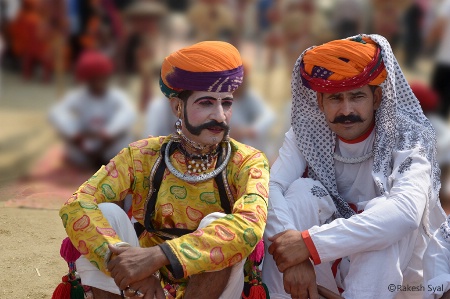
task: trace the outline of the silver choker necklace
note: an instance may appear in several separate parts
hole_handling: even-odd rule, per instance
[[[373,156],[374,154],[374,152],[372,151],[362,156],[354,158],[350,158],[344,157],[340,155],[335,152],[333,157],[336,160],[346,164],[356,164],[361,163],[367,160]]]
[[[183,174],[174,167],[170,161],[169,151],[172,144],[174,140],[170,140],[167,145],[165,150],[165,154],[164,158],[166,165],[170,172],[178,178],[189,183],[196,183],[203,182],[215,177],[224,170],[228,163],[230,159],[231,155],[231,146],[229,142],[227,142],[227,153],[225,158],[222,164],[217,167],[217,168],[210,172],[198,175]]]

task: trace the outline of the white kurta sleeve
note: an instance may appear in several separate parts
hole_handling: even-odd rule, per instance
[[[111,136],[116,136],[119,134],[129,130],[136,120],[136,112],[129,99],[122,91],[117,90],[113,90],[113,95],[116,107],[113,115],[110,120],[109,120],[105,129],[106,133]]]
[[[391,186],[387,197],[379,197],[370,201],[362,213],[353,216],[348,219],[340,218],[321,226],[315,226],[308,230],[310,236],[317,250],[321,262],[330,261],[359,252],[375,250],[381,250],[397,242],[402,238],[419,227],[428,197],[428,193],[431,186],[431,167],[429,161],[419,153],[419,147],[411,150],[397,152],[393,154],[394,163],[392,173],[388,179]]]
[[[148,136],[162,136],[166,135],[168,129],[172,130],[174,123],[168,126],[168,118],[171,118],[172,113],[169,102],[170,101],[165,98],[160,97],[152,99],[147,107],[145,118],[144,138],[148,138]]]
[[[431,299],[440,298],[444,293],[450,289],[450,244],[443,239],[439,228],[434,234],[430,241],[424,254],[423,260],[424,272],[425,292],[424,299]]]
[[[80,128],[80,121],[78,117],[79,103],[81,100],[80,95],[78,90],[70,92],[59,102],[52,107],[49,112],[49,119],[59,133],[66,137],[70,138],[75,136],[79,132]]]
[[[249,97],[252,105],[256,111],[257,117],[253,124],[252,123],[252,127],[257,133],[257,137],[266,136],[268,131],[275,120],[275,115],[273,111],[269,107],[259,95],[254,92],[250,91]]]
[[[294,133],[292,127],[285,135],[285,139],[283,145],[279,151],[279,155],[271,169],[269,185],[269,211],[268,222],[266,228],[266,232],[270,232],[270,234],[288,229],[293,227],[293,223],[289,223],[290,219],[290,208],[286,203],[284,195],[285,192],[293,182],[302,176],[306,168],[306,162],[303,156],[297,147]],[[278,219],[277,222],[269,223],[269,219]],[[272,227],[280,224],[283,227]],[[271,237],[269,234],[265,237]]]

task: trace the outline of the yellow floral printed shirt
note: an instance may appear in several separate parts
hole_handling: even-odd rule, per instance
[[[166,242],[165,247],[169,246],[179,265],[184,278],[205,271],[220,270],[239,262],[247,257],[262,237],[266,222],[268,193],[269,171],[268,161],[262,152],[231,139],[232,155],[226,169],[228,182],[235,201],[231,214],[215,221],[202,229],[196,229],[203,217],[214,212],[223,212],[220,201],[218,189],[213,179],[200,183],[191,184],[177,178],[166,168],[158,195],[152,222],[155,229],[170,228],[184,228],[194,230],[194,232]],[[106,274],[104,259],[109,244],[113,244],[121,241],[102,214],[97,204],[105,202],[115,202],[123,200],[127,194],[132,194],[132,212],[135,219],[144,225],[145,213],[144,209],[150,185],[149,176],[153,166],[159,155],[162,144],[168,142],[170,137],[159,137],[146,139],[135,142],[123,150],[105,166],[101,168],[75,192],[61,208],[60,215],[67,233],[75,247],[94,265]],[[139,238],[141,247],[151,247],[165,242],[155,235],[145,232]],[[171,157],[171,162],[180,172],[188,172],[184,156],[177,149]],[[210,171],[216,165],[211,165]]]

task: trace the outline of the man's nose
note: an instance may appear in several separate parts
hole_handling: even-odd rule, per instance
[[[346,99],[345,98],[342,102],[340,111],[343,115],[347,116],[353,113],[354,111],[352,105],[350,101]]]
[[[225,122],[226,120],[225,112],[223,108],[221,103],[217,103],[215,106],[214,111],[211,116],[211,119],[213,119],[220,123]]]

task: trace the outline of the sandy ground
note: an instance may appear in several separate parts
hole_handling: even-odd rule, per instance
[[[56,210],[41,210],[10,208],[4,208],[0,202],[0,298],[50,298],[55,288],[59,283],[62,277],[68,270],[67,263],[59,256],[59,247],[66,234]]]

